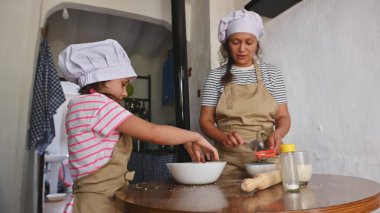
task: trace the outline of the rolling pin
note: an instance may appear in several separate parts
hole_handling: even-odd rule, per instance
[[[269,187],[277,184],[281,182],[282,181],[280,171],[276,169],[277,170],[269,171],[271,172],[260,173],[256,176],[252,178],[247,178],[243,180],[241,186],[242,190],[247,191],[245,192],[250,192],[256,189],[261,190],[265,189]]]

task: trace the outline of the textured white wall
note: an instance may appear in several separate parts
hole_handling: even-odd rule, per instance
[[[265,28],[266,33],[263,41],[264,59],[278,66],[283,72],[287,85],[290,112],[292,117],[292,124],[291,131],[284,141],[295,143],[299,150],[306,150],[311,153],[316,173],[340,174],[363,177],[380,182],[380,136],[378,132],[380,128],[380,116],[378,112],[380,105],[380,85],[378,81],[380,77],[380,65],[379,61],[380,49],[380,0],[326,0],[322,1],[304,0],[289,10],[267,22]]]

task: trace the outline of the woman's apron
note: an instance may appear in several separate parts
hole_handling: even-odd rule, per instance
[[[275,117],[277,110],[277,104],[263,83],[261,71],[255,62],[254,64],[258,83],[240,85],[230,83],[224,86],[224,90],[220,98],[216,108],[216,122],[218,129],[224,132],[236,132],[243,138],[245,144],[229,148],[225,147],[220,143],[215,143],[216,148],[218,149],[221,160],[228,161],[220,179],[241,179],[249,176],[245,170],[245,164],[258,161],[254,151],[250,148],[249,143],[256,139],[261,140],[266,140],[269,135],[273,132]]]
[[[91,174],[75,181],[73,186],[74,202],[72,212],[75,213],[105,213],[103,212],[112,213],[116,212],[114,192],[123,186],[128,185],[128,180],[133,180],[133,172],[129,172],[127,169],[128,162],[132,151],[132,141],[130,136],[123,135],[114,146],[112,157],[111,161],[104,166],[102,168]]]

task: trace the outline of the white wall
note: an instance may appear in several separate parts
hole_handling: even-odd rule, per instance
[[[188,67],[192,69],[192,75],[189,79],[189,87],[190,119],[191,130],[200,131],[199,124],[199,120],[201,97],[198,97],[198,90],[202,91],[204,82],[207,77],[210,70],[219,66],[218,54],[220,46],[217,36],[219,21],[221,17],[236,9],[242,9],[250,0],[236,0],[232,1],[228,0],[211,0],[207,1],[191,0],[186,0],[186,22],[187,38],[189,42],[187,45],[188,55]]]
[[[77,0],[73,1],[61,0],[44,0],[41,13],[41,26],[45,26],[44,25],[47,19],[50,15],[56,11],[66,7],[69,8],[73,8],[85,10],[119,16],[132,18],[150,22],[151,21],[156,24],[160,24],[165,26],[170,30],[171,20],[171,13],[167,13],[167,8],[171,8],[171,1],[169,0],[124,0],[114,0],[110,1],[98,0]]]
[[[339,174],[363,177],[380,182],[380,136],[377,132],[380,128],[380,116],[378,112],[380,105],[380,85],[378,81],[380,77],[380,65],[379,61],[380,49],[380,0],[329,0],[321,1],[305,0],[294,7],[266,23],[263,45],[264,59],[278,66],[284,74],[287,86],[290,112],[292,117],[292,126],[290,132],[285,141],[295,143],[298,149],[307,150],[312,154],[315,172],[320,173]]]
[[[210,39],[209,24],[208,20],[204,20],[204,17],[209,17],[209,2],[207,1],[188,0],[186,5],[187,35],[187,39],[191,38],[187,44],[188,60],[188,67],[192,69],[192,75],[188,79],[189,87],[190,119],[191,129],[194,130],[199,131],[199,126],[198,121],[200,110],[200,103],[201,99],[198,95],[198,90],[203,90],[203,82],[209,72],[210,62]]]
[[[34,158],[33,153],[28,153],[26,148],[27,140],[27,130],[30,110],[32,85],[34,77],[34,72],[36,64],[37,50],[39,46],[38,38],[39,28],[39,17],[41,4],[40,0],[16,0],[12,1],[0,1],[0,27],[2,32],[0,38],[0,57],[1,71],[0,98],[2,101],[0,107],[0,205],[0,212],[19,212],[23,211],[32,205],[33,199],[28,203],[23,202],[26,197],[37,197],[37,191],[33,191],[30,186],[36,184],[35,171],[33,168]]]
[[[215,68],[220,66],[220,64],[218,58],[218,53],[220,48],[220,44],[218,40],[218,28],[220,19],[227,14],[235,10],[241,9],[245,8],[243,7],[251,0],[222,0],[224,1],[218,0],[209,0],[209,5],[210,15],[209,17],[210,21],[210,37],[211,41],[210,44],[211,44],[210,48],[211,54],[211,68]]]

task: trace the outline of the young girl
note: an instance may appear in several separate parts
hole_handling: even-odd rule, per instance
[[[114,192],[127,184],[127,180],[131,178],[131,173],[127,171],[127,165],[132,148],[131,137],[158,144],[169,145],[183,144],[194,161],[205,161],[203,150],[208,156],[213,155],[215,161],[219,159],[216,149],[198,133],[177,128],[171,126],[157,125],[148,122],[132,114],[117,102],[127,97],[126,86],[137,77],[125,51],[116,41],[108,39],[104,41],[70,45],[60,53],[58,63],[67,80],[79,85],[81,95],[72,99],[68,105],[68,110],[65,124],[68,137],[69,165],[74,182],[73,189],[73,199],[66,205],[65,212],[115,212]]]

